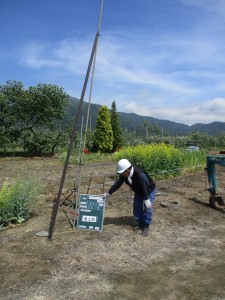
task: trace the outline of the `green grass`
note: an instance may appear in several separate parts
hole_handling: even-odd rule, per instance
[[[35,203],[35,199],[40,193],[42,189],[42,185],[40,181],[36,178],[27,178],[25,179],[17,178],[13,184],[9,184],[8,180],[5,180],[2,187],[0,191],[0,227],[1,229],[12,223],[14,224],[23,222],[30,218],[30,209]]]

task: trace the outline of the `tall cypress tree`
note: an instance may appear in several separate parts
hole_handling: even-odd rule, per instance
[[[99,111],[97,118],[96,128],[94,134],[94,149],[95,151],[99,151],[104,153],[111,152],[113,148],[113,133],[111,124],[110,113],[107,107],[108,106],[102,106]]]
[[[117,113],[116,105],[115,101],[112,102],[111,111],[111,115],[110,113],[111,119],[111,123],[113,134],[114,140],[113,145],[113,149],[114,151],[119,147],[122,145],[122,131],[119,117]]]

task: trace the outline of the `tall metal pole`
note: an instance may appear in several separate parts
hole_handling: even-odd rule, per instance
[[[92,91],[94,79],[94,75],[96,62],[97,52],[98,43],[97,41],[96,50],[94,56],[94,60],[93,64],[91,80],[89,96],[89,102],[88,107],[86,120],[86,124],[85,128],[83,144],[85,148],[86,143],[86,139],[88,126],[89,116],[90,111],[90,107],[92,95]],[[103,3],[104,1],[102,0],[101,3],[99,18],[98,25],[98,32],[100,32],[100,30],[102,15]],[[82,154],[82,162],[83,164],[84,151]]]
[[[99,29],[96,33],[92,50],[88,66],[84,83],[79,103],[74,121],[69,145],[62,175],[57,197],[54,201],[51,218],[50,222],[48,239],[51,240],[53,234],[56,218],[61,197],[64,184],[70,158],[77,130],[77,127],[80,115],[86,89],[94,56],[96,49],[98,41],[99,35]],[[102,6],[101,4],[101,8],[102,10]]]

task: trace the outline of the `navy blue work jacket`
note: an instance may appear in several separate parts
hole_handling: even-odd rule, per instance
[[[122,185],[124,183],[128,184],[134,192],[136,194],[142,199],[145,200],[149,199],[149,196],[151,192],[155,189],[155,184],[151,178],[145,171],[140,168],[136,167],[134,167],[134,172],[131,178],[132,180],[132,184],[130,184],[127,178],[124,178],[121,174],[118,179],[112,186],[107,193],[111,194],[118,190]]]

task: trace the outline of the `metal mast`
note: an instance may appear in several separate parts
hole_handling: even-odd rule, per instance
[[[93,84],[94,80],[94,75],[96,62],[97,52],[98,42],[97,40],[96,50],[94,56],[94,60],[93,64],[91,80],[89,96],[88,110],[87,111],[86,124],[85,128],[83,144],[85,148],[86,142],[86,138],[87,134],[88,124],[89,118],[90,108],[92,93]],[[102,15],[103,4],[103,0],[102,0],[100,10],[98,25],[98,32],[100,32],[101,21]],[[83,163],[83,159],[84,153],[83,151],[82,157],[82,161]]]
[[[68,167],[69,161],[74,143],[75,138],[77,131],[78,124],[85,93],[90,73],[93,60],[96,55],[95,55],[97,47],[100,29],[100,24],[102,12],[103,2],[103,0],[101,0],[100,15],[99,20],[98,29],[96,33],[94,41],[90,58],[88,66],[84,83],[79,103],[74,121],[68,149],[66,158],[64,166],[57,196],[55,200],[54,201],[51,218],[50,222],[48,239],[51,240],[52,238],[53,233],[57,214],[60,201],[65,180]]]

